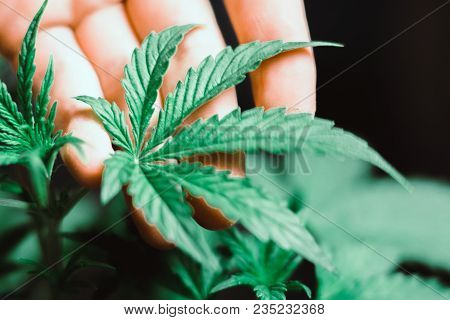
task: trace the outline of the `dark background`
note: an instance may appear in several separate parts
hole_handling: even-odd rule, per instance
[[[317,95],[317,116],[335,120],[336,124],[363,137],[403,173],[409,175],[423,175],[450,180],[450,71],[448,59],[450,55],[450,3],[442,8],[320,89]],[[435,9],[449,1],[445,0],[396,0],[372,1],[350,0],[343,1],[327,0],[305,1],[312,39],[334,41],[344,43],[345,49],[317,48],[315,52],[318,74],[318,88],[353,64],[417,22]],[[233,46],[237,44],[221,0],[214,0],[213,5],[218,19],[228,43]],[[250,86],[246,83],[238,89],[241,106],[251,106]]]

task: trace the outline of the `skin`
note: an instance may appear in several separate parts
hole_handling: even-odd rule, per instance
[[[56,126],[84,140],[84,158],[70,145],[62,150],[62,157],[75,178],[82,184],[89,187],[96,187],[100,184],[104,161],[113,151],[109,137],[88,106],[71,98],[80,95],[102,97],[115,102],[126,111],[123,90],[120,83],[124,67],[128,63],[134,48],[152,31],[158,32],[170,26],[191,23],[203,25],[189,33],[179,47],[162,85],[157,102],[162,105],[163,99],[185,75],[189,67],[195,67],[208,55],[215,55],[226,46],[210,4],[207,0],[50,0],[43,17],[37,41],[35,87],[39,89],[50,55],[54,57],[55,71],[55,83],[52,90],[52,98],[59,103]],[[301,49],[279,55],[262,63],[260,68],[250,74],[255,104],[267,108],[279,106],[291,107],[290,112],[315,112],[316,71],[312,49]],[[225,6],[240,43],[279,39],[287,41],[310,41],[303,0],[224,0]],[[41,1],[29,0],[1,0],[0,5],[0,51],[16,66],[20,45],[30,21],[41,5]],[[202,199],[187,196],[194,210],[194,217],[199,224],[210,229],[222,229],[233,225],[217,208],[212,208]],[[235,89],[231,88],[202,107],[188,118],[185,125],[200,117],[207,118],[214,114],[225,115],[238,105]],[[155,226],[146,222],[142,211],[132,209],[132,200],[128,199],[137,228],[144,240],[151,245],[164,249],[174,246],[164,239]],[[218,155],[194,159],[215,165],[220,169],[231,169],[234,175],[244,175],[243,154],[225,157]]]

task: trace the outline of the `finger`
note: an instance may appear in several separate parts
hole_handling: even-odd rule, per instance
[[[281,106],[292,107],[291,110],[315,113],[315,99],[316,71],[312,49],[301,49],[282,54],[262,63],[261,67],[251,74],[252,87],[256,104],[268,107]],[[264,41],[280,39],[286,41],[309,41],[310,37],[303,2],[298,0],[285,0],[277,2],[270,0],[225,0],[225,4],[234,28],[240,42],[244,43],[257,40]]]
[[[82,55],[81,50],[77,43],[73,31],[67,27],[54,27],[38,33],[36,57],[36,68],[35,84],[39,85],[44,75],[50,55],[54,57],[55,79],[52,91],[52,99],[58,101],[58,110],[55,122],[57,129],[62,129],[85,141],[81,145],[82,153],[70,145],[62,149],[62,157],[77,180],[82,184],[91,187],[96,186],[100,183],[104,160],[112,153],[112,149],[109,137],[95,118],[89,106],[88,106],[72,98],[79,95],[103,96],[98,79],[92,66]]]
[[[181,0],[168,0],[164,1],[150,0],[129,0],[126,4],[128,12],[138,36],[142,39],[152,31],[160,31],[172,25],[180,25],[192,23],[202,26],[189,33],[179,47],[171,63],[161,89],[161,93],[163,97],[174,89],[177,82],[183,79],[190,67],[195,67],[208,55],[215,55],[226,46],[224,42],[211,7],[208,1],[202,0],[185,1]],[[220,210],[209,206],[205,201],[190,196],[188,197],[194,210],[194,217],[199,224],[210,229],[222,229],[230,226],[232,222],[226,218]],[[237,106],[237,100],[234,88],[232,88],[200,108],[184,123],[187,124],[200,117],[207,118],[215,114],[224,115],[228,113]],[[243,161],[236,161],[236,157],[223,158],[223,155],[214,155],[212,161],[206,163],[222,167],[219,169],[231,169],[236,172],[243,173]],[[197,160],[206,162],[205,158]]]

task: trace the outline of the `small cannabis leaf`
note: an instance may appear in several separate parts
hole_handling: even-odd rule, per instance
[[[191,260],[187,256],[177,255],[169,259],[169,265],[172,271],[177,277],[180,280],[183,287],[187,293],[182,294],[180,288],[177,288],[176,292],[170,292],[171,296],[175,296],[185,299],[190,299],[203,300],[207,299],[211,296],[213,288],[218,282],[222,276],[220,272],[201,265]]]
[[[192,210],[185,199],[185,191],[195,197],[203,197],[208,204],[221,210],[230,220],[238,220],[251,232],[263,241],[273,241],[284,250],[291,250],[316,263],[331,269],[330,263],[310,234],[292,212],[276,203],[260,190],[254,188],[247,178],[232,177],[228,171],[218,171],[214,168],[184,161],[187,156],[220,152],[228,153],[238,151],[251,152],[262,150],[274,153],[301,151],[303,145],[312,149],[360,158],[381,167],[404,184],[404,179],[382,158],[363,141],[339,129],[333,128],[333,123],[302,114],[288,114],[283,108],[266,111],[260,108],[243,112],[238,109],[222,119],[215,116],[208,120],[199,120],[189,127],[178,130],[184,119],[204,104],[225,90],[243,81],[247,73],[257,68],[264,60],[286,51],[310,46],[337,45],[323,42],[293,42],[285,43],[281,41],[255,42],[239,46],[234,50],[228,47],[218,54],[216,58],[207,57],[196,70],[191,68],[183,82],[179,82],[174,91],[166,97],[163,109],[159,114],[157,125],[153,128],[149,139],[145,139],[150,120],[156,109],[154,103],[169,63],[183,37],[193,26],[170,27],[159,33],[152,33],[144,41],[142,47],[135,50],[130,64],[126,66],[123,84],[130,113],[131,135],[126,125],[125,113],[102,98],[77,97],[82,101],[90,105],[101,120],[116,146],[120,148],[106,163],[103,179],[101,196],[104,203],[110,200],[125,186],[132,197],[135,206],[144,210],[147,221],[157,226],[167,240],[175,243],[179,248],[199,262],[209,264],[211,268],[219,266],[206,242],[199,237],[201,228],[191,221]]]
[[[32,86],[34,73],[36,68],[34,64],[35,52],[35,43],[39,24],[47,2],[45,1],[32,21],[25,35],[19,56],[18,73],[17,71],[18,85],[17,90],[19,103],[18,105],[13,101],[4,83],[0,81],[0,165],[21,164],[27,166],[31,171],[31,180],[35,182],[36,199],[40,205],[45,205],[47,201],[45,191],[43,187],[51,174],[57,153],[62,146],[68,143],[79,143],[79,140],[69,135],[63,135],[61,131],[54,133],[54,120],[56,112],[56,102],[48,109],[50,99],[49,94],[54,79],[52,58],[50,60],[42,82],[40,91],[34,104],[32,97]]]
[[[245,234],[241,232],[233,231],[235,232],[229,232],[225,242],[232,253],[232,263],[231,261],[233,275],[229,278],[221,282],[212,289],[212,293],[220,291],[231,287],[244,285],[252,287],[257,297],[263,300],[282,300],[286,299],[285,293],[290,290],[295,291],[304,291],[311,298],[311,293],[310,289],[299,281],[289,280],[293,273],[300,263],[301,259],[295,252],[283,250],[271,241],[267,242],[263,242],[254,237]]]

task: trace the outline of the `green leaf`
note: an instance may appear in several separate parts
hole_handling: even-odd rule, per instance
[[[296,280],[286,281],[286,287],[288,291],[304,291],[310,300],[312,297],[312,293],[310,288],[302,283]]]
[[[5,175],[0,174],[0,189],[3,192],[11,194],[19,195],[23,193],[23,189],[18,181],[14,181],[14,180],[8,177],[8,175],[4,174]]]
[[[163,110],[160,114],[157,126],[152,136],[150,143],[146,146],[145,151],[149,151],[162,142],[179,126],[186,117],[198,108],[225,90],[242,82],[245,78],[246,73],[254,70],[260,65],[262,61],[274,56],[282,52],[299,48],[327,45],[336,46],[335,44],[320,42],[298,42],[284,43],[281,41],[271,41],[263,43],[254,42],[238,46],[235,50],[229,47],[221,51],[214,60],[210,55],[205,59],[196,70],[191,68],[188,72],[184,82],[179,82],[174,91],[168,95],[165,101]]]
[[[191,125],[184,128],[176,135],[159,149],[145,157],[147,161],[173,158],[180,159],[197,154],[208,154],[216,152],[234,152],[238,151],[253,152],[261,150],[275,154],[284,153],[301,152],[308,149],[324,153],[360,159],[368,162],[387,172],[402,185],[409,190],[410,186],[406,179],[400,174],[385,160],[363,140],[339,128],[334,128],[334,122],[316,118],[308,114],[287,114],[285,108],[277,108],[266,111],[262,108],[256,108],[241,113],[240,108],[233,111],[220,120],[215,116],[206,120],[199,119]]]
[[[47,126],[47,118],[46,120],[47,112],[47,107],[50,101],[50,93],[54,78],[53,58],[50,57],[46,72],[42,81],[40,92],[37,98],[36,105],[36,129],[43,140],[50,138],[53,129],[48,133]]]
[[[227,279],[222,281],[213,288],[212,291],[214,293],[230,288],[238,286],[246,286],[255,287],[258,285],[258,281],[252,276],[247,275],[243,274],[238,274],[240,275],[233,275],[229,278]]]
[[[231,178],[229,171],[217,171],[213,166],[203,166],[199,163],[191,163],[183,162],[179,164],[169,164],[163,165],[153,164],[149,165],[166,179],[178,184],[187,190],[193,197],[203,197],[212,206],[220,209],[226,214],[228,218],[235,220],[239,218],[242,212],[240,206],[244,205],[242,202],[229,201],[243,194],[241,189],[247,189],[251,187],[246,179],[242,178]]]
[[[128,183],[130,179],[134,169],[136,165],[133,160],[133,157],[129,154],[125,152],[121,151],[116,151],[113,156],[105,161],[105,168],[103,172],[103,181],[101,189],[101,200],[103,204],[108,203],[113,197],[119,193],[123,186]]]
[[[176,26],[168,28],[159,33],[151,33],[143,42],[140,48],[135,49],[132,56],[131,61],[125,68],[125,77],[122,83],[125,90],[125,98],[128,104],[135,142],[139,151],[144,138],[146,129],[148,128],[149,122],[154,110],[154,104],[156,100],[158,91],[161,86],[163,78],[167,71],[170,60],[176,52],[177,47],[187,32],[193,28],[193,24],[192,25]]]
[[[79,147],[80,144],[84,141],[74,136],[73,137],[71,133],[63,135],[62,134],[60,130],[53,138],[53,144],[50,149],[50,150],[55,151],[59,151],[63,146],[67,144],[71,144],[75,146],[75,147]]]
[[[360,138],[339,128],[333,128],[332,130],[309,134],[306,141],[306,146],[314,150],[330,154],[335,154],[338,156],[343,156],[362,160],[370,163],[386,172],[407,190],[412,192],[412,188],[409,182],[378,153],[375,150],[368,146],[367,142]]]
[[[300,141],[302,132],[309,126],[316,125],[311,116],[306,114],[295,114],[287,115],[285,108],[276,108],[266,111],[262,108],[255,108],[243,112],[238,108],[219,120],[217,115],[205,120],[199,119],[191,125],[184,128],[158,150],[148,156],[148,160],[153,160],[174,158],[179,159],[196,154],[207,154],[217,152],[233,152],[237,151],[254,152],[260,150],[276,153],[282,153],[296,151],[301,147]],[[323,125],[318,120],[317,125]]]
[[[34,125],[34,118],[32,102],[32,85],[34,73],[36,68],[34,64],[35,52],[35,43],[38,30],[39,24],[48,1],[45,0],[37,13],[31,22],[23,40],[19,56],[17,76],[18,78],[17,89],[19,101],[19,104],[22,108],[24,117],[29,125]]]
[[[12,199],[0,199],[0,207],[5,207],[13,209],[20,209],[25,210],[29,208],[29,204],[26,202],[20,200]]]
[[[287,289],[284,283],[280,283],[278,284],[274,284],[270,286],[263,285],[259,285],[255,287],[254,286],[254,291],[257,297],[261,300],[285,300],[286,298],[285,293]]]
[[[22,156],[22,163],[27,167],[28,171],[28,176],[32,187],[32,191],[34,199],[38,205],[42,208],[46,208],[48,204],[49,200],[49,176],[46,168],[37,150],[27,153]]]
[[[3,135],[0,144],[0,151],[2,144],[6,144],[8,139],[17,143],[25,146],[29,146],[29,139],[27,135],[28,129],[27,131],[28,126],[25,121],[16,104],[12,99],[9,93],[5,84],[0,81],[0,133]]]
[[[45,128],[45,132],[43,132],[43,135],[48,137],[52,136],[55,127],[54,123],[56,115],[57,106],[57,102],[55,101],[50,108],[50,110],[48,114],[46,123]]]
[[[20,155],[9,153],[0,153],[0,166],[4,166],[18,163],[20,160]]]
[[[119,108],[115,103],[111,104],[106,100],[102,98],[97,98],[97,99],[86,96],[78,96],[76,99],[90,105],[96,114],[101,120],[105,128],[112,138],[112,143],[121,148],[129,153],[133,153],[134,148],[133,146],[125,119],[125,113],[119,109]]]
[[[234,220],[238,219],[247,229],[263,241],[272,240],[285,249],[291,249],[313,262],[320,264],[327,268],[332,268],[328,258],[324,255],[311,235],[303,226],[299,218],[289,210],[270,200],[261,192],[251,186],[248,179],[242,178],[234,178],[230,176],[228,171],[216,171],[214,167],[202,166],[198,163],[191,163],[183,162],[178,165],[169,164],[165,165],[150,165],[152,169],[158,172],[164,179],[172,181],[180,185],[196,197],[203,197],[209,205],[220,209],[229,219]]]
[[[191,209],[185,200],[181,188],[175,185],[153,170],[136,166],[134,171],[131,177],[128,189],[128,193],[132,196],[135,207],[143,209],[148,223],[156,225],[158,229],[167,240],[176,244],[180,249],[200,263],[207,265],[213,269],[218,269],[219,265],[217,260],[203,234],[202,228],[195,223],[191,216]]]

